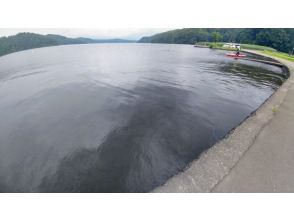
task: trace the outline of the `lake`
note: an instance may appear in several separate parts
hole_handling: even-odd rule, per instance
[[[164,183],[171,177],[184,169],[204,151],[221,139],[232,129],[238,125],[260,106],[264,101],[270,97],[287,77],[281,68],[245,60],[236,60],[225,56],[225,51],[197,48],[189,45],[135,44],[90,44],[86,45],[72,45],[42,48],[24,51],[0,57],[0,192],[147,192]]]

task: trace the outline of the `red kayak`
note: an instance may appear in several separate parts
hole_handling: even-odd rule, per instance
[[[245,54],[241,54],[237,55],[234,53],[227,53],[226,55],[230,57],[237,58],[243,58],[247,56]]]

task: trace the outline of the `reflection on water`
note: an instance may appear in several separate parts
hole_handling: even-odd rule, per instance
[[[285,75],[280,68],[243,60],[234,60],[224,56],[224,52],[205,49],[198,49],[183,45],[151,45],[145,44],[103,45],[81,45],[44,48],[16,53],[0,58],[0,192],[147,192],[162,184],[169,178],[182,170],[203,151],[207,149],[243,120],[272,94],[285,80]]]
[[[220,68],[218,69],[227,73],[229,73],[228,72],[235,75],[235,80],[241,80],[238,78],[241,78],[248,84],[259,87],[268,86],[274,88],[272,89],[277,89],[284,81],[287,73],[281,72],[276,72],[266,69],[261,69],[257,67],[248,65],[247,64],[245,69],[245,65],[240,66],[242,65],[234,64],[236,65],[227,65]]]
[[[129,191],[127,192],[147,191],[162,183],[176,171],[180,170],[208,145],[212,143],[215,134],[211,133],[209,127],[205,125],[205,121],[201,118],[194,115],[186,107],[186,100],[187,92],[169,87],[158,87],[150,85],[148,88],[135,88],[134,91],[142,98],[132,105],[119,108],[117,112],[120,116],[129,118],[127,124],[114,129],[106,136],[104,141],[98,147],[98,149],[82,149],[78,150],[68,157],[63,159],[56,173],[43,181],[42,190],[47,191],[57,192],[70,191],[97,192],[116,192]],[[200,123],[204,125],[199,127]]]

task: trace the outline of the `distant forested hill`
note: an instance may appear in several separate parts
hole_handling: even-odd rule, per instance
[[[211,42],[215,40],[214,36],[217,32],[219,35],[219,41],[227,42],[231,42],[251,44],[255,44],[272,47],[280,51],[287,52],[291,51],[294,46],[294,28],[280,28],[276,29],[272,28],[186,28],[184,29],[179,29],[165,32],[148,37],[141,38],[138,42],[143,43],[168,43],[189,44],[193,44],[197,42],[202,42],[206,41]]]
[[[63,36],[57,35],[47,34],[49,35],[43,35],[31,33],[19,33],[19,34],[7,37],[0,37],[0,56],[14,52],[29,49],[50,46],[64,45],[71,44],[78,44],[101,43],[126,43],[135,42],[130,40],[116,39],[101,39],[79,38],[68,38]]]

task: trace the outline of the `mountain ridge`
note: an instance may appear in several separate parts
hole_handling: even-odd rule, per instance
[[[194,44],[198,42],[212,42],[216,41],[231,42],[249,44],[254,44],[271,47],[280,51],[287,52],[291,52],[294,48],[294,28],[185,28],[181,29],[177,29],[156,34],[155,35],[142,37],[138,42],[141,43],[160,43],[183,44]],[[215,39],[215,33],[218,33],[218,40]]]
[[[33,33],[26,32],[22,32],[15,35],[0,38],[0,56],[24,50],[44,47],[53,46],[63,45],[78,44],[104,43],[135,43],[136,41],[116,38],[114,39],[95,39],[82,37],[76,38],[71,38],[60,35],[50,34],[44,35]]]

